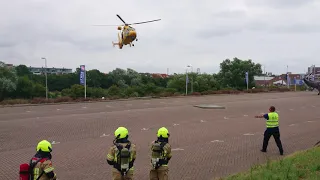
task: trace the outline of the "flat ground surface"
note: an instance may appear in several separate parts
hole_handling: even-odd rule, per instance
[[[320,140],[319,132],[320,126],[320,96],[309,92],[300,92],[298,93],[278,93],[210,96],[144,100],[73,104],[0,108],[0,180],[18,178],[19,164],[26,162],[35,154],[35,148],[38,142],[43,139],[54,141],[53,148],[53,161],[59,179],[74,180],[72,179],[93,180],[111,179],[111,168],[106,161],[106,155],[109,148],[112,144],[114,130],[119,126],[126,126],[129,130],[131,141],[136,144],[138,149],[135,172],[135,179],[148,180],[149,162],[148,146],[151,141],[156,139],[156,132],[159,127],[166,126],[171,134],[170,143],[173,149],[173,157],[169,164],[170,170],[170,179],[203,180],[219,177],[245,170],[258,163],[266,162],[266,158],[279,158],[279,152],[272,137],[269,142],[268,153],[260,152],[265,124],[264,119],[256,119],[252,116],[266,112],[271,104],[279,110],[281,137],[286,155],[298,150],[307,149]],[[213,110],[196,108],[192,105],[207,103],[227,106],[227,109]]]

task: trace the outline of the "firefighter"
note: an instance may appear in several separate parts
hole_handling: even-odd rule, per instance
[[[275,107],[273,106],[272,105],[269,109],[269,113],[262,115],[255,116],[255,118],[265,118],[266,120],[266,127],[267,127],[264,133],[263,148],[262,146],[261,152],[267,152],[267,148],[270,137],[273,136],[274,138],[280,153],[280,155],[283,155],[283,149],[282,144],[280,139],[279,120],[279,116],[277,112],[275,112]]]
[[[118,128],[117,128],[114,134],[115,138],[113,142],[114,145],[110,147],[109,151],[107,155],[107,161],[109,165],[113,166],[112,173],[112,180],[133,180],[134,162],[136,158],[136,148],[135,144],[132,144],[128,139],[128,130],[124,127],[120,127]]]
[[[37,148],[36,147],[37,152],[31,160],[30,163],[30,165],[33,169],[33,179],[36,180],[57,180],[56,175],[53,170],[54,170],[51,159],[52,157],[51,153],[52,151],[52,147],[51,143],[46,140],[43,140],[38,143]]]
[[[169,135],[170,137],[169,132],[167,128],[163,127],[158,130],[157,136],[157,140],[152,142],[151,147],[151,160],[152,168],[149,175],[150,176],[150,180],[168,180],[168,171],[169,171],[168,167],[168,163],[172,156],[171,153],[171,147],[168,141]]]

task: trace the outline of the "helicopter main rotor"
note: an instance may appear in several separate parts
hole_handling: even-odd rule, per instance
[[[138,24],[142,24],[156,21],[160,21],[162,19],[159,19],[147,21],[135,23],[131,23],[129,24],[124,21],[120,16],[121,15],[116,14],[116,15],[124,24],[126,26]],[[96,26],[124,26],[122,25],[93,25]]]

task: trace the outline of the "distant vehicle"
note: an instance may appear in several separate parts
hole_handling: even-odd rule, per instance
[[[318,95],[320,95],[320,82],[318,81],[311,81],[309,78],[309,77],[311,74],[307,75],[306,75],[303,80],[307,86],[309,86],[311,88],[317,89],[318,91]]]
[[[127,24],[117,13],[117,17],[125,24],[123,25],[94,25],[97,26],[118,26],[118,30],[120,31],[118,34],[118,42],[116,43],[112,42],[114,48],[116,44],[117,46],[118,44],[119,49],[122,49],[123,45],[129,45],[130,47],[135,45],[132,43],[134,40],[138,41],[137,36],[136,30],[132,27],[130,25],[147,23],[162,20],[160,19],[159,19],[148,21],[136,23]]]

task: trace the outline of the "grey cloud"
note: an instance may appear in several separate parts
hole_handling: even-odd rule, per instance
[[[275,8],[293,8],[300,7],[316,2],[316,0],[246,0],[246,4],[248,5],[259,6],[267,6]]]

